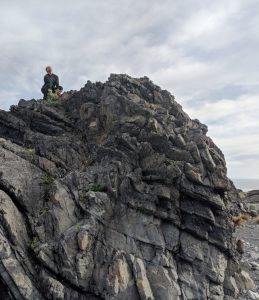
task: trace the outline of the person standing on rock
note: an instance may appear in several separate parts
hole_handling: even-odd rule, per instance
[[[52,90],[53,93],[56,93],[58,90],[59,94],[63,89],[59,84],[59,77],[55,74],[54,74],[51,66],[47,66],[46,69],[47,74],[44,77],[44,84],[41,89],[42,92],[44,96],[43,100],[47,99],[48,91],[51,90]]]

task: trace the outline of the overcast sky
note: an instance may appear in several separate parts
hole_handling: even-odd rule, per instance
[[[126,73],[136,77],[146,75],[157,84],[171,92],[192,118],[197,118],[209,126],[209,134],[223,151],[226,157],[228,168],[228,173],[231,178],[259,178],[259,15],[259,0],[220,0],[216,1],[206,0],[105,0],[77,0],[73,1],[49,0],[11,0],[1,2],[0,35],[0,109],[7,109],[21,98],[41,98],[40,90],[45,66],[51,64],[58,75],[65,90],[78,89],[84,85],[88,79],[92,81],[105,81],[111,73]]]

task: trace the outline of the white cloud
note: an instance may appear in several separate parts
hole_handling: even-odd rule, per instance
[[[239,161],[239,163],[232,162],[230,158],[228,161],[227,167],[228,165],[228,176],[235,179],[238,178],[258,179],[258,170],[259,168],[258,159],[252,159],[243,161]],[[257,187],[259,186],[255,187],[253,188],[259,188]]]
[[[257,95],[242,95],[234,99],[223,99],[216,101],[207,101],[203,106],[186,108],[187,110],[192,117],[197,117],[203,122],[209,125],[209,134],[223,151],[225,154],[229,171],[229,175],[233,177],[250,178],[259,178],[259,125],[258,121],[259,109],[259,94]]]
[[[211,123],[215,121],[219,122],[221,120],[225,118],[230,117],[229,121],[233,122],[233,117],[239,119],[239,122],[234,123],[233,126],[238,127],[248,126],[252,126],[256,125],[248,121],[252,118],[256,121],[257,117],[259,113],[259,94],[257,95],[242,95],[235,99],[221,99],[217,101],[210,101],[208,98],[208,101],[204,103],[201,107],[197,108],[188,108],[189,113],[193,116],[198,113],[199,117],[205,122],[209,122]]]

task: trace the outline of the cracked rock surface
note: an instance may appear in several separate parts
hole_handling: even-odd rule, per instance
[[[21,101],[8,112],[0,111],[0,299],[43,299],[92,300],[97,299],[140,300],[184,300],[189,299],[232,300],[237,299],[239,289],[236,278],[240,278],[240,254],[237,249],[231,215],[237,213],[240,200],[234,185],[226,176],[226,166],[223,154],[208,136],[206,126],[188,116],[170,93],[159,88],[146,77],[138,79],[123,75],[112,74],[106,83],[88,83],[79,91],[66,92],[57,106],[47,106],[41,101]]]

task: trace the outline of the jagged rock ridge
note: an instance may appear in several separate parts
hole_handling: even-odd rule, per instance
[[[106,83],[88,83],[81,90],[64,94],[59,105],[55,107],[46,106],[42,101],[21,101],[8,112],[0,111],[0,295],[4,299],[117,299],[121,300],[154,299],[162,300],[193,299],[236,299],[238,292],[236,281],[239,273],[239,254],[236,249],[236,242],[232,235],[234,229],[229,216],[238,209],[238,195],[231,181],[227,178],[224,156],[220,150],[206,134],[208,128],[197,120],[191,120],[171,94],[155,85],[146,77],[137,79],[124,75],[111,75]]]

